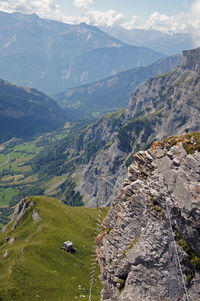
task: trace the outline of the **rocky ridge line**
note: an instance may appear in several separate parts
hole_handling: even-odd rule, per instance
[[[117,182],[121,182],[126,173],[126,166],[130,156],[130,153],[134,153],[140,149],[146,149],[152,144],[154,140],[159,140],[172,135],[181,134],[200,130],[200,92],[200,77],[197,69],[200,53],[200,48],[193,50],[184,52],[182,64],[175,70],[167,74],[153,78],[139,87],[137,91],[132,94],[128,108],[120,114],[103,120],[97,123],[84,132],[82,139],[82,148],[93,140],[96,146],[99,141],[104,142],[105,147],[90,158],[90,162],[82,168],[82,175],[81,180],[78,184],[81,188],[79,191],[83,198],[83,202],[89,207],[96,207],[110,203],[118,188]],[[103,177],[111,181],[115,188],[104,181]]]
[[[102,300],[113,301],[170,300],[177,301],[187,300],[179,266],[177,261],[176,250],[179,257],[184,280],[190,301],[200,300],[200,243],[199,239],[200,231],[200,142],[200,134],[193,134],[167,139],[163,142],[155,142],[152,147],[146,151],[139,152],[134,156],[135,160],[129,167],[127,179],[123,183],[123,187],[119,196],[115,199],[111,208],[102,225],[102,232],[97,238],[97,258],[101,271],[100,278],[103,284]],[[170,221],[173,229],[173,236],[170,228]]]

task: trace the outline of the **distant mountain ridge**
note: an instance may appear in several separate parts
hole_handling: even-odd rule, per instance
[[[19,13],[8,14],[0,11],[0,77],[21,86],[25,86],[39,89],[48,95],[57,93],[69,87],[75,86],[91,82],[137,66],[139,61],[144,65],[150,64],[165,56],[148,48],[130,46],[110,36],[94,26],[90,26],[83,23],[76,25],[72,25],[61,23],[54,21],[41,19],[36,15],[26,15]]]
[[[54,98],[62,108],[67,109],[70,118],[79,120],[80,118],[85,119],[89,119],[101,117],[105,114],[127,106],[130,99],[130,94],[135,91],[138,86],[152,77],[160,75],[176,69],[181,62],[181,55],[175,55],[160,60],[146,67],[137,67],[117,74],[90,84],[78,87],[70,88],[65,91],[54,96]]]
[[[13,137],[29,137],[36,134],[56,129],[64,124],[66,117],[55,101],[44,94],[34,89],[24,88],[13,85],[4,80],[0,80],[0,142],[6,141]]]
[[[116,38],[122,41],[131,45],[138,46],[148,47],[152,49],[163,53],[167,55],[171,55],[173,54],[180,53],[184,50],[188,49],[192,49],[194,47],[194,43],[190,34],[184,33],[176,33],[174,34],[170,33],[166,33],[155,30],[129,29],[131,30],[126,29],[122,27],[118,26],[119,27],[99,27],[104,31]]]

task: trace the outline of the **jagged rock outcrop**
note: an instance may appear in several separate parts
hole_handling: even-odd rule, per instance
[[[134,153],[140,149],[146,149],[155,140],[162,139],[167,136],[186,133],[192,131],[200,131],[200,78],[197,66],[199,63],[200,48],[189,51],[184,51],[183,56],[183,61],[179,68],[167,74],[153,78],[141,86],[136,92],[131,95],[129,106],[124,112],[114,117],[106,118],[88,129],[83,135],[83,145],[87,145],[86,137],[90,137],[90,141],[104,141],[104,145],[106,145],[102,151],[97,152],[91,158],[89,163],[82,170],[82,177],[79,190],[88,206],[96,206],[111,203],[113,194],[117,194],[118,184],[126,174],[126,166],[129,161],[130,153]],[[105,178],[110,181],[112,185],[105,181]]]
[[[30,207],[33,206],[33,202],[27,197],[21,200],[20,201],[16,206],[13,214],[11,222],[14,221],[12,229],[13,231],[17,226],[18,224],[21,219],[25,214]],[[34,211],[33,215],[35,213]]]
[[[197,72],[199,71],[200,63],[200,53],[199,48],[196,49],[188,51],[183,51],[183,60],[181,68],[184,70],[186,69]]]
[[[127,179],[123,183],[122,191],[115,200],[109,212],[102,225],[102,232],[97,238],[97,257],[101,272],[100,278],[103,284],[102,301],[128,301],[171,300],[176,301],[181,300],[200,301],[200,244],[199,240],[200,228],[200,133],[194,133],[188,135],[173,137],[162,142],[155,142],[149,150],[138,152],[134,157],[135,161],[129,166]]]

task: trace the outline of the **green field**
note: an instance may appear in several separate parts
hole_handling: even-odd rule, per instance
[[[12,161],[18,159],[22,159],[30,157],[30,158],[32,157],[41,151],[42,149],[41,147],[37,147],[33,144],[28,144],[30,145],[24,144],[19,144],[21,145],[16,145],[13,150],[9,155],[10,155],[10,160]]]
[[[17,202],[13,203],[13,198],[17,198],[19,192],[24,190],[28,186],[33,184],[38,181],[38,175],[32,173],[32,169],[29,163],[32,158],[39,152],[42,150],[42,147],[35,146],[39,139],[35,139],[30,143],[18,141],[19,140],[13,142],[6,147],[0,155],[0,229],[7,223],[9,222],[10,216],[13,210],[12,206]]]
[[[15,230],[11,232],[12,224],[10,224],[5,232],[0,234],[0,255],[1,259],[0,264],[0,300],[7,301],[30,301],[37,300],[60,301],[83,300],[82,294],[88,301],[90,274],[92,245],[94,245],[94,229],[98,213],[98,209],[90,209],[78,207],[73,208],[65,205],[56,199],[43,197],[30,197],[29,202],[33,201],[34,204],[23,217]],[[97,271],[95,279],[92,300],[95,301],[100,300],[100,296],[101,284],[97,277],[100,271]],[[71,254],[64,252],[61,248],[65,240],[72,241],[77,250],[77,254]],[[32,218],[32,214],[35,209],[39,212],[40,220],[36,222]],[[15,237],[15,242],[10,246],[6,240],[5,237]],[[104,217],[108,208],[103,208]],[[7,249],[7,256],[5,255]]]
[[[6,155],[2,154],[0,154],[0,165],[7,161],[7,159],[8,159]]]
[[[35,146],[35,144],[31,144],[32,143],[28,144],[20,144],[15,146],[14,149],[15,152],[23,152],[27,153],[34,154],[38,153],[41,149],[41,148]]]
[[[10,169],[10,162],[9,162],[5,164],[4,163],[1,167],[0,165],[0,173],[3,172],[4,172]],[[5,163],[7,161],[6,159]]]
[[[17,190],[15,189],[9,188],[1,189],[0,187],[0,207],[4,207],[9,205],[9,203],[13,196],[17,194]]]

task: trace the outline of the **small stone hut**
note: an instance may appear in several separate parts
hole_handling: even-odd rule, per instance
[[[67,241],[63,243],[63,245],[62,249],[67,252],[72,253],[70,254],[76,253],[76,248],[74,247],[72,242],[71,241]]]

